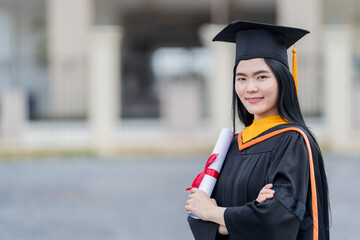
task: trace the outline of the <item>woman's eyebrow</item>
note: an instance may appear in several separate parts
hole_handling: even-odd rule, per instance
[[[269,71],[265,70],[261,70],[254,73],[254,75],[256,75],[266,73],[271,73]]]
[[[236,72],[236,76],[248,76],[244,73],[238,72],[237,74]]]
[[[265,73],[271,73],[269,71],[265,70],[261,70],[254,72],[253,75],[257,75]],[[237,76],[247,76],[247,74],[241,72],[237,72],[236,75]]]

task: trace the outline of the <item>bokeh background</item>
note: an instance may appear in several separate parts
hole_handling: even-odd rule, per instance
[[[323,151],[329,177],[333,222],[332,227],[333,239],[358,239],[360,219],[356,205],[360,197],[355,184],[360,182],[357,173],[360,169],[360,45],[360,0],[354,0],[181,0],[0,0],[0,239],[191,239],[191,234],[186,224],[184,206],[187,193],[183,191],[201,169],[213,147],[221,128],[231,128],[231,84],[235,47],[231,44],[210,41],[227,22],[239,19],[280,24],[308,29],[312,32],[296,44],[298,61],[299,97],[306,122],[317,137]],[[291,65],[292,47],[288,53]],[[239,123],[237,132],[243,127]]]

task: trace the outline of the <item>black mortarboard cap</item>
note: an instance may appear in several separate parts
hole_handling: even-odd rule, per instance
[[[220,41],[236,43],[236,64],[240,61],[255,58],[271,58],[280,61],[288,67],[287,49],[305,35],[309,33],[309,31],[302,29],[254,22],[242,21],[233,21],[214,37],[213,41]]]

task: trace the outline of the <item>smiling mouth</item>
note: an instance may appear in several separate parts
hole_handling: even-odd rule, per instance
[[[253,97],[255,98],[244,98],[250,103],[256,103],[262,100],[263,99],[265,98],[263,97],[255,97],[257,98]]]

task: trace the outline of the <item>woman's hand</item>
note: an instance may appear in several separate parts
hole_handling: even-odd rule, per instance
[[[259,203],[265,202],[268,199],[274,198],[273,197],[275,193],[275,191],[271,189],[273,186],[273,184],[268,184],[264,186],[259,193],[259,194],[256,200]]]
[[[212,212],[214,212],[217,207],[217,203],[214,199],[210,199],[205,192],[197,188],[192,188],[191,190],[191,194],[190,194],[186,203],[185,209],[188,211],[192,211],[191,212],[202,220],[207,221],[209,221],[210,216]]]
[[[215,199],[210,199],[207,194],[203,191],[197,188],[192,188],[185,207],[186,210],[189,211],[204,221],[211,221],[219,224],[218,232],[224,235],[228,235],[227,229],[225,225],[224,214],[226,208],[218,207]]]

